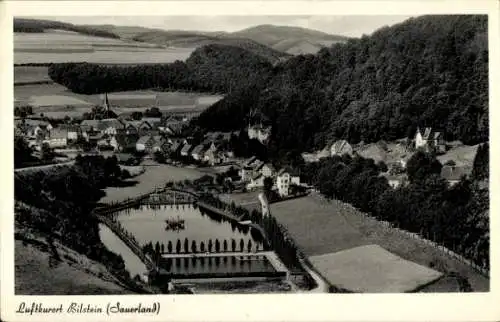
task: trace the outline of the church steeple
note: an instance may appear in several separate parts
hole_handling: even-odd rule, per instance
[[[109,112],[109,102],[108,98],[107,93],[105,93],[104,102],[104,108],[106,113]]]

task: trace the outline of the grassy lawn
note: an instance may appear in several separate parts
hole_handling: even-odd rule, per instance
[[[103,203],[117,202],[153,191],[157,187],[163,187],[168,181],[179,181],[187,179],[192,180],[202,176],[204,174],[193,168],[184,168],[167,165],[147,165],[145,168],[145,172],[125,182],[130,183],[130,186],[118,187],[109,187],[105,190],[107,195],[99,201]]]
[[[220,199],[229,203],[233,202],[237,205],[241,206],[251,211],[255,209],[261,211],[260,201],[258,200],[258,196],[261,191],[252,191],[252,192],[225,194],[219,195]]]
[[[403,234],[394,229],[388,228],[373,218],[363,216],[360,212],[349,205],[338,201],[327,202],[317,195],[313,194],[306,197],[285,201],[271,205],[271,214],[277,217],[280,222],[285,225],[297,243],[308,256],[337,252],[359,246],[371,244],[376,244],[404,259],[412,261],[421,265],[429,266],[432,261],[439,272],[455,271],[467,278],[475,291],[489,291],[489,280],[478,273],[471,268],[426,244]]]

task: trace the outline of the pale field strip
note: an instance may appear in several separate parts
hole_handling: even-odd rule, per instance
[[[377,245],[366,245],[332,253],[309,257],[310,262],[326,277],[331,284],[352,291],[366,293],[400,293],[412,291],[419,287],[430,283],[440,278],[443,274],[434,270],[410,261],[401,258]]]

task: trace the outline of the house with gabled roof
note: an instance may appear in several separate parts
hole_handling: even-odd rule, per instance
[[[283,197],[288,196],[290,192],[290,186],[293,185],[300,185],[300,177],[296,172],[291,169],[287,168],[283,168],[278,171],[278,172],[276,176],[276,182],[275,184],[278,190],[279,195]]]
[[[352,146],[345,140],[339,140],[332,144],[330,148],[330,156],[336,156],[334,155],[341,156],[346,154],[352,156],[354,151]]]
[[[218,151],[217,147],[213,141],[212,143],[210,143],[204,154],[204,161],[208,163],[213,166],[214,165],[220,163],[221,161],[220,151]]]
[[[136,143],[136,151],[140,152],[144,152],[148,153],[151,152],[153,146],[155,142],[153,136],[149,135],[144,135],[140,137],[139,138]]]
[[[197,161],[201,161],[203,159],[204,153],[204,149],[205,149],[203,144],[198,144],[200,145],[195,146],[192,151],[191,154],[192,158]]]
[[[50,131],[48,137],[43,141],[47,143],[48,143],[49,147],[54,148],[62,148],[67,146],[68,132],[67,130],[60,128],[55,128]]]
[[[265,177],[260,173],[257,173],[251,177],[249,182],[247,183],[246,188],[247,190],[251,190],[258,189],[264,187],[264,181]]]
[[[125,124],[123,123],[119,120],[115,118],[110,118],[112,119],[103,119],[99,121],[99,128],[104,134],[111,135],[109,136],[115,135],[121,130],[125,128]]]
[[[447,181],[450,186],[452,186],[460,182],[461,178],[464,177],[468,178],[471,175],[472,171],[472,167],[468,166],[448,166],[446,165],[442,167],[441,172],[441,177],[445,179]]]
[[[140,120],[143,122],[145,122],[151,126],[151,128],[156,130],[160,126],[162,122],[161,118],[157,117],[144,117]]]
[[[181,156],[186,157],[188,157],[190,154],[191,148],[192,150],[192,145],[187,143],[182,147],[182,148],[180,152]]]
[[[262,163],[259,167],[254,170],[261,172],[260,173],[265,177],[273,177],[276,171],[272,164],[268,163]]]
[[[184,145],[184,142],[181,140],[172,140],[172,143],[170,147],[169,148],[171,154],[176,155],[180,154],[180,151]]]
[[[421,149],[427,151],[432,151],[440,153],[446,152],[446,144],[442,133],[437,131],[433,131],[430,127],[425,128],[423,135],[420,130],[418,127],[416,132],[414,141],[416,149]]]

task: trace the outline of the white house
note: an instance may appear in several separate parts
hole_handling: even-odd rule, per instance
[[[255,139],[259,140],[262,144],[266,143],[271,133],[271,128],[269,127],[264,127],[261,125],[257,125],[259,126],[249,126],[247,130],[247,134],[250,140],[251,139]]]
[[[248,181],[251,179],[253,172],[253,168],[248,166],[243,166],[239,171],[239,173],[238,173],[241,178],[241,181]]]
[[[438,152],[446,152],[446,145],[443,136],[441,132],[433,132],[431,127],[426,127],[423,135],[418,127],[415,137],[415,149],[433,149]]]
[[[104,119],[100,121],[100,125],[99,128],[101,129],[102,133],[112,136],[116,135],[120,130],[124,130],[126,125],[119,120],[117,119]]]
[[[331,156],[335,156],[336,155],[341,156],[345,154],[352,155],[353,153],[353,149],[351,145],[345,140],[338,140],[331,146],[330,150],[330,154]]]
[[[199,161],[203,159],[204,155],[204,146],[201,144],[194,147],[191,153],[191,157],[192,156],[194,160]]]
[[[67,146],[68,131],[63,129],[55,128],[50,131],[48,137],[43,141],[46,142],[52,148],[62,148]]]
[[[139,152],[146,152],[150,146],[151,145],[153,144],[153,139],[151,136],[147,135],[140,137],[136,143],[136,150]]]
[[[290,182],[291,184],[291,178],[290,173],[285,170],[286,169],[281,169],[278,173],[277,177],[276,178],[276,186],[278,190],[279,195],[282,196],[288,196],[289,192]]]
[[[267,163],[261,163],[258,168],[255,169],[255,170],[260,172],[264,177],[270,177],[274,176],[275,170],[273,166],[271,164]]]

